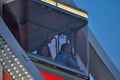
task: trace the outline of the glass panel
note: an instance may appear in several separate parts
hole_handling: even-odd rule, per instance
[[[87,26],[81,29],[82,30],[76,31],[78,32],[73,34],[75,35],[68,35],[72,38],[68,38],[68,36],[67,35],[63,35],[59,36],[59,39],[57,35],[56,39],[57,38],[59,42],[58,42],[59,44],[57,53],[53,50],[57,49],[54,47],[51,46],[55,46],[56,45],[54,41],[53,42],[53,39],[51,43],[49,43],[49,47],[53,47],[52,48],[50,48],[52,52],[52,56],[54,56],[55,61],[59,62],[59,64],[75,69],[82,71],[88,74],[89,66],[89,53],[88,48],[87,33]]]
[[[93,76],[90,74],[90,80],[94,80]]]
[[[79,64],[81,67],[80,66],[81,70],[86,71],[84,72],[88,73],[89,67],[89,56],[88,43],[87,37],[88,35],[87,36],[88,29],[87,28],[89,27],[85,26],[83,29],[79,30],[79,31],[76,35],[76,49],[77,57],[79,61]]]
[[[55,63],[53,64],[58,66],[65,69],[73,72],[82,74],[83,75],[88,75],[89,66],[89,60],[87,34],[87,24],[87,19],[86,21],[87,16],[86,12],[82,12],[78,10],[68,6],[64,4],[59,3],[58,6],[54,6],[46,4],[42,4],[44,3],[40,1],[40,3],[39,4],[29,0],[28,4],[26,1],[26,4],[28,5],[23,5],[28,7],[23,8],[19,5],[19,8],[13,9],[17,6],[11,5],[4,5],[3,11],[3,17],[6,23],[9,27],[9,28],[16,38],[21,45],[24,50],[28,53],[36,54],[38,56],[44,60],[48,60]],[[80,15],[78,18],[72,14],[77,14],[78,11]],[[82,15],[84,16],[85,13],[85,17],[81,17],[83,18],[79,17]],[[20,10],[22,13],[23,14],[18,13]],[[19,4],[20,3],[18,1],[17,4]],[[73,10],[72,12],[68,10]],[[9,13],[10,19],[8,16]],[[50,64],[52,63],[47,63]],[[48,0],[44,0],[46,1]]]

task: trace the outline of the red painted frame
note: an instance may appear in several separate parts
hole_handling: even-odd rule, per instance
[[[39,70],[39,71],[45,79],[46,80],[67,80],[64,78],[60,77],[60,76],[49,73],[42,70]],[[4,71],[3,74],[3,80],[11,80],[8,74]]]

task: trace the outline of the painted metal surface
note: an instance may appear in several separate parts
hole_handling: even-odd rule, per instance
[[[18,75],[20,74],[24,74],[22,73],[18,73],[18,71],[22,69],[24,66],[24,70],[29,72],[27,73],[31,75],[31,79],[29,80],[39,80],[37,79],[41,80],[45,80],[43,78],[38,71],[38,70],[31,61],[28,57],[24,51],[18,43],[14,37],[9,30],[4,22],[0,16],[0,35],[1,39],[5,41],[5,46],[9,45],[7,46],[9,46],[9,50],[8,51],[10,50],[11,51],[10,54],[13,52],[14,54],[14,56],[12,56],[15,63],[17,63],[18,60],[19,62],[18,67],[19,67],[19,64],[20,64],[20,68],[19,68],[18,69],[16,72],[12,72],[18,74]],[[6,60],[6,61],[5,62],[9,64],[5,64],[10,66],[8,67],[11,68],[12,68],[12,64],[10,62],[12,61],[10,60],[7,61],[7,59],[9,59],[9,58],[12,59],[8,54],[8,57],[7,56],[6,54],[10,53],[8,52],[5,54],[3,49],[0,50],[0,54],[2,57],[0,59],[1,63],[3,67],[9,74],[10,75],[11,75],[14,80],[15,76],[14,78],[13,75],[9,73],[9,71],[7,67],[7,66],[5,67],[3,62],[1,61]],[[0,46],[1,45],[2,48],[4,46],[2,41],[1,42]],[[21,75],[18,77],[22,79]],[[16,69],[16,67],[15,67],[15,71]],[[28,74],[26,73],[25,73],[26,75]],[[23,75],[22,75],[23,77],[25,76]],[[14,66],[18,66],[16,65],[15,65]],[[3,57],[4,56],[6,57]],[[5,59],[2,59],[3,58]]]

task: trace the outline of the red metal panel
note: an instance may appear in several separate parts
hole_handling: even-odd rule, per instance
[[[66,80],[66,79],[56,75],[46,72],[42,70],[39,71],[45,79],[46,80]],[[3,80],[11,80],[8,74],[4,71],[4,76]]]
[[[42,70],[40,70],[41,75],[42,74],[45,79],[46,80],[66,80],[66,79],[56,75],[46,72]]]
[[[4,71],[3,74],[3,80],[11,80],[8,74]]]

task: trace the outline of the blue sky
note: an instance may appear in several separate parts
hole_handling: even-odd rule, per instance
[[[78,7],[88,12],[89,16],[89,22],[88,24],[91,29],[95,35],[99,42],[102,46],[106,52],[118,69],[120,72],[120,58],[119,60],[120,56],[120,8],[119,10],[120,6],[120,0],[75,0],[75,3],[76,1]]]

